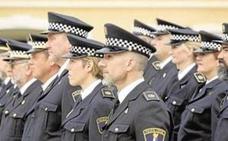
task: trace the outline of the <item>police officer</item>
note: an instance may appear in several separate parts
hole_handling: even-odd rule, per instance
[[[200,31],[201,41],[201,47],[195,50],[194,52],[196,56],[196,62],[198,66],[197,71],[203,73],[207,80],[204,86],[200,89],[196,89],[196,90],[182,115],[180,128],[178,134],[178,141],[193,141],[212,140],[211,132],[212,134],[212,126],[213,124],[211,119],[212,115],[211,108],[212,110],[212,104],[215,100],[217,96],[221,94],[227,90],[227,84],[223,81],[218,79],[218,55],[221,48],[221,44],[213,42],[213,40],[220,40],[221,38],[211,33],[204,31]]]
[[[61,67],[58,77],[60,78],[60,82],[54,91],[55,95],[60,95],[62,96],[60,105],[61,103],[61,109],[62,119],[63,121],[67,114],[73,107],[74,103],[74,99],[72,98],[72,94],[74,91],[79,89],[79,87],[77,86],[71,86],[69,83],[67,71],[66,67],[68,62],[61,57],[68,52],[70,48],[70,44],[67,38],[67,34],[70,34],[84,38],[87,38],[89,33],[93,28],[92,26],[84,22],[79,19],[69,16],[51,12],[49,12],[48,15],[49,24],[48,33],[48,39],[47,46],[50,57],[53,60]]]
[[[106,36],[105,34],[107,40],[105,48],[99,51],[105,53],[104,58],[99,62],[99,66],[102,67],[104,79],[111,84],[115,84],[117,88],[118,92],[119,106],[115,106],[109,117],[109,119],[104,128],[102,136],[102,141],[138,141],[161,140],[168,141],[170,136],[171,122],[170,116],[166,107],[162,101],[156,93],[152,90],[149,87],[144,80],[143,75],[144,69],[148,59],[150,57],[151,53],[155,52],[155,48],[151,47],[151,45],[136,36],[117,26],[112,24],[106,24],[105,26]]]
[[[7,99],[9,95],[7,94],[13,90],[14,86],[12,82],[12,68],[9,62],[8,61],[4,61],[4,59],[8,54],[9,48],[6,46],[7,40],[8,39],[0,38],[0,42],[1,48],[0,46],[1,53],[0,55],[1,59],[1,72],[4,76],[4,74],[6,75],[1,85],[0,96],[0,122],[1,124],[2,113],[5,107],[6,101],[5,99]]]
[[[43,83],[41,86],[42,87],[42,91],[39,95],[35,103],[30,108],[27,112],[25,116],[26,119],[23,133],[22,137],[22,141],[41,140],[42,140],[42,137],[40,137],[41,132],[39,126],[43,126],[47,123],[43,121],[40,122],[36,120],[36,114],[40,112],[39,109],[39,104],[42,99],[45,98],[55,85],[57,85],[58,81],[57,73],[59,70],[59,66],[51,60],[49,59],[49,55],[46,47],[47,37],[39,35],[34,35],[32,34],[28,43],[32,45],[32,49],[26,52],[31,55],[30,63],[32,71],[33,71],[33,77],[34,77],[39,80]],[[31,128],[35,126],[36,128]],[[45,108],[47,107],[42,107]],[[34,136],[37,135],[39,136]]]
[[[226,141],[228,138],[228,136],[226,132],[226,128],[228,124],[227,117],[227,110],[228,100],[227,96],[228,94],[226,91],[224,94],[217,97],[217,99],[213,105],[212,110],[212,111],[214,114],[214,116],[212,118],[214,125],[212,134],[213,138],[213,141],[218,141],[216,140],[222,141]],[[222,49],[218,56],[220,65],[220,69],[219,74],[220,78],[226,81],[227,81],[228,75],[228,34],[228,25],[227,23],[223,23],[223,40],[219,41],[215,41],[221,43],[222,43]]]
[[[154,64],[157,66],[157,70],[160,72],[154,77],[150,78],[147,79],[149,84],[158,94],[164,100],[167,94],[166,90],[168,89],[168,85],[173,83],[172,82],[171,79],[177,75],[177,71],[176,66],[171,62],[172,58],[170,55],[170,51],[171,47],[168,43],[170,42],[170,35],[168,31],[168,30],[173,29],[181,29],[186,28],[181,26],[164,20],[158,18],[156,19],[157,21],[158,27],[156,32],[154,32],[155,37],[153,41],[152,39],[152,43],[156,49],[155,56],[157,57],[160,62],[161,63]]]
[[[79,88],[70,86],[68,80],[67,75],[68,71],[66,69],[68,61],[66,61],[61,57],[69,51],[70,46],[69,42],[67,38],[67,33],[76,35],[84,37],[88,35],[88,31],[92,30],[92,27],[83,22],[76,18],[56,13],[50,12],[48,14],[48,19],[49,25],[47,33],[48,39],[46,46],[48,49],[49,59],[58,64],[60,68],[58,72],[54,83],[49,91],[45,92],[45,96],[41,97],[38,104],[34,110],[35,116],[33,123],[36,124],[30,124],[29,128],[36,129],[32,132],[30,132],[28,136],[32,137],[32,140],[37,141],[43,140],[44,141],[57,140],[61,140],[61,127],[62,119],[66,118],[67,111],[69,112],[72,107],[74,101],[71,94],[75,89]]]
[[[152,41],[154,38],[155,37],[153,33],[157,30],[156,29],[150,26],[145,24],[138,20],[134,20],[134,25],[133,34],[137,35],[139,37],[150,44],[152,44]],[[152,54],[149,59],[147,64],[145,68],[144,74],[144,78],[146,79],[151,78],[157,73],[159,69],[158,68],[158,64],[159,62],[157,58],[156,58],[154,54]]]
[[[194,53],[193,55],[193,50],[199,47],[200,44],[199,33],[190,29],[172,29],[174,30],[169,30],[169,31],[171,35],[171,41],[170,43],[171,47],[171,51],[172,61],[176,66],[178,70],[178,74],[177,75],[174,79],[172,84],[170,84],[165,102],[170,110],[173,117],[174,122],[173,141],[177,141],[177,134],[179,129],[181,117],[181,115],[192,96],[194,92],[194,90],[203,85],[206,79],[200,73],[196,73],[197,68],[195,62]]]
[[[20,42],[12,40],[9,40],[7,44],[10,48],[10,55],[8,59],[12,61],[13,71],[12,69],[13,74],[13,78],[15,82],[20,89],[19,94],[18,92],[6,107],[3,113],[0,129],[0,136],[2,141],[17,141],[21,140],[22,134],[24,128],[25,116],[26,113],[36,100],[41,90],[41,82],[33,78],[32,73],[29,62],[29,55],[25,54],[27,53],[25,52],[31,48],[31,46],[25,43]]]
[[[88,141],[92,140],[99,141],[101,140],[101,135],[103,130],[102,127],[108,119],[108,115],[113,107],[113,102],[115,99],[113,92],[101,83],[101,74],[100,70],[98,66],[99,57],[102,57],[102,54],[95,53],[96,50],[101,49],[104,45],[96,41],[91,40],[78,37],[74,36],[67,36],[72,46],[71,51],[63,58],[69,58],[70,60],[68,70],[69,68],[69,80],[71,85],[75,86],[79,85],[82,89],[74,92],[74,96],[77,102],[75,104],[72,110],[68,114],[62,125],[63,126],[62,141],[78,141],[76,140],[84,141]]]

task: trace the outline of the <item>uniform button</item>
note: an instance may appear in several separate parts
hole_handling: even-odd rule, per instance
[[[191,112],[194,112],[195,110],[195,108],[193,108],[192,107]]]
[[[115,128],[115,132],[118,132],[120,130],[117,128]]]
[[[74,132],[76,130],[73,128],[72,127],[71,132]]]
[[[172,104],[175,105],[176,105],[176,101],[173,101]]]
[[[46,111],[49,109],[46,107],[45,110]]]
[[[17,114],[15,113],[14,112],[13,117],[16,117]]]
[[[165,99],[166,101],[168,98],[168,96],[166,96]]]
[[[3,112],[6,114],[7,114],[10,112],[8,111]]]

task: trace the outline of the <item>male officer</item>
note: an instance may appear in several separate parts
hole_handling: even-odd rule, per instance
[[[161,19],[157,19],[158,28],[156,32],[154,32],[155,37],[153,41],[152,42],[154,46],[156,49],[155,55],[158,59],[161,62],[156,65],[160,73],[155,76],[155,77],[147,79],[149,84],[150,84],[151,88],[153,88],[157,93],[164,101],[165,98],[167,93],[166,91],[169,84],[172,84],[171,79],[177,75],[177,71],[176,66],[171,62],[172,58],[170,55],[170,51],[171,47],[168,43],[170,42],[170,35],[168,31],[168,30],[173,29],[183,29],[184,27],[178,25]]]
[[[7,39],[3,38],[0,38],[0,41],[2,52],[6,52],[4,53],[2,53],[1,56],[2,63],[1,65],[3,73],[7,74],[6,75],[6,78],[4,79],[0,93],[0,122],[1,120],[3,111],[6,105],[7,104],[8,104],[7,100],[10,96],[11,98],[11,94],[14,90],[14,86],[12,78],[12,67],[9,61],[5,61],[4,58],[6,58],[8,54],[9,48],[6,44],[8,42]]]
[[[133,34],[137,35],[139,37],[145,41],[152,45],[152,41],[154,38],[155,37],[153,33],[157,30],[156,29],[143,23],[138,20],[134,20],[134,25]],[[144,71],[144,77],[145,79],[152,78],[157,73],[159,69],[158,70],[158,65],[159,61],[158,60],[154,55],[155,54],[152,54],[149,59]]]
[[[34,77],[39,80],[43,83],[41,87],[42,87],[42,91],[34,104],[25,115],[26,120],[25,123],[22,139],[24,141],[38,140],[42,137],[39,136],[41,133],[40,128],[37,128],[47,123],[42,121],[40,122],[35,119],[36,118],[35,114],[39,112],[39,103],[52,89],[57,83],[57,73],[59,69],[59,66],[49,59],[49,55],[46,46],[47,37],[38,35],[30,35],[30,39],[28,43],[33,46],[32,47],[27,53],[31,54],[30,64],[33,72],[33,77]],[[38,127],[36,128],[32,128],[33,126]],[[34,136],[37,135],[39,135],[38,136]]]
[[[72,108],[73,104],[73,99],[71,94],[75,91],[75,88],[78,89],[78,87],[73,87],[69,85],[66,68],[68,61],[63,60],[62,56],[68,52],[70,47],[69,42],[67,38],[67,33],[77,35],[83,37],[87,36],[92,27],[76,18],[60,14],[49,12],[48,15],[49,25],[47,33],[48,33],[48,40],[46,44],[47,48],[48,48],[49,58],[51,60],[58,64],[60,68],[56,76],[56,81],[50,91],[49,91],[40,99],[38,104],[34,111],[35,118],[33,119],[35,124],[31,124],[30,128],[36,129],[32,132],[30,132],[28,136],[32,137],[32,141],[50,141],[54,140],[56,141],[61,139],[61,122],[66,116]]]
[[[223,81],[218,79],[218,75],[217,73],[219,64],[218,63],[218,55],[221,48],[221,44],[213,42],[213,40],[220,40],[221,38],[216,35],[209,33],[205,31],[200,31],[201,43],[201,47],[195,50],[194,52],[196,56],[197,71],[203,73],[207,80],[204,86],[200,89],[196,89],[191,99],[185,109],[182,115],[181,120],[180,128],[178,134],[178,141],[204,141],[212,139],[213,121],[211,120],[213,115],[212,111],[212,105],[215,101],[217,96],[222,95],[227,89],[227,84]]]
[[[225,95],[218,96],[216,101],[213,105],[213,107],[212,111],[214,114],[214,116],[212,118],[214,125],[212,136],[213,136],[213,141],[218,141],[216,140],[222,141],[226,141],[228,138],[228,136],[226,130],[227,124],[228,126],[227,114],[226,114],[228,110],[228,94],[227,92],[223,94]],[[220,67],[219,77],[227,82],[228,78],[228,23],[223,23],[223,40],[221,41],[215,41],[222,44],[222,49],[218,56]]]
[[[47,46],[49,54],[51,59],[57,63],[61,68],[58,76],[60,80],[60,82],[54,91],[55,95],[62,95],[61,106],[62,111],[61,112],[62,116],[62,120],[64,120],[67,114],[73,108],[74,102],[74,98],[72,97],[72,93],[80,87],[76,86],[71,86],[69,83],[68,76],[66,68],[68,61],[65,60],[61,57],[64,55],[69,51],[70,45],[70,44],[67,38],[67,34],[78,36],[83,38],[87,38],[88,34],[93,28],[93,27],[84,22],[79,19],[69,16],[51,12],[49,12],[48,15],[49,24],[48,33],[48,37]]]
[[[136,36],[117,26],[112,24],[106,24],[105,26],[106,36],[105,34],[107,40],[105,48],[99,51],[105,53],[104,58],[99,62],[99,66],[102,68],[103,72],[104,79],[111,84],[115,84],[118,91],[119,107],[117,102],[114,108],[109,117],[109,119],[104,128],[104,131],[102,135],[102,141],[138,141],[161,140],[168,141],[170,136],[171,126],[171,119],[167,109],[163,102],[155,92],[151,90],[144,80],[143,75],[144,69],[149,57],[150,57],[151,53],[155,52],[155,48],[151,47],[151,45]]]
[[[12,40],[9,40],[7,44],[10,48],[10,54],[8,59],[12,61],[13,71],[13,78],[15,82],[19,88],[19,93],[16,94],[18,95],[14,95],[14,98],[10,100],[10,103],[4,108],[0,129],[0,136],[2,141],[17,141],[21,140],[22,134],[24,128],[25,116],[26,113],[29,109],[34,103],[38,97],[41,91],[41,82],[33,78],[32,73],[32,71],[29,62],[29,55],[25,54],[27,53],[25,52],[31,48],[31,46],[25,43],[20,42]]]

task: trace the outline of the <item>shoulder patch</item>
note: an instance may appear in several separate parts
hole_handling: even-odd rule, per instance
[[[115,96],[112,89],[106,87],[101,89],[102,93],[102,96],[105,97],[111,98],[115,98]]]
[[[155,69],[155,70],[159,71],[157,70],[161,70],[160,63],[160,61],[154,61],[152,64],[152,65]]]
[[[148,101],[160,101],[160,99],[156,92],[154,91],[145,91],[144,93],[143,91],[144,98]]]
[[[194,76],[198,83],[205,83],[206,81],[206,77],[201,73],[198,72],[194,73]]]
[[[108,116],[103,116],[105,117],[100,117],[96,119],[96,121],[99,133],[102,134],[103,130],[103,128],[107,122],[109,118]]]
[[[166,136],[166,131],[164,129],[158,128],[148,128],[144,130],[143,129],[144,141],[164,141]]]

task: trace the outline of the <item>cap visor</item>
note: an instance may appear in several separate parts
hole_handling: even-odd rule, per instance
[[[72,53],[68,53],[63,56],[62,57],[62,58],[67,59],[76,59],[84,57],[86,57],[86,55],[79,56],[75,55],[72,54]]]
[[[96,51],[96,53],[108,54],[115,53],[119,53],[124,52],[129,50],[122,48],[105,47],[101,49]]]
[[[62,33],[64,32],[56,31],[47,30],[39,33],[43,35],[52,34]]]
[[[228,41],[220,40],[213,40],[213,42],[220,43],[221,44],[228,45]]]
[[[27,50],[27,54],[30,54],[43,51],[48,49],[46,48],[35,48],[37,49],[33,48],[31,49],[28,51]]]
[[[155,37],[157,36],[166,35],[170,33],[167,31],[157,31],[152,33],[156,36]]]

